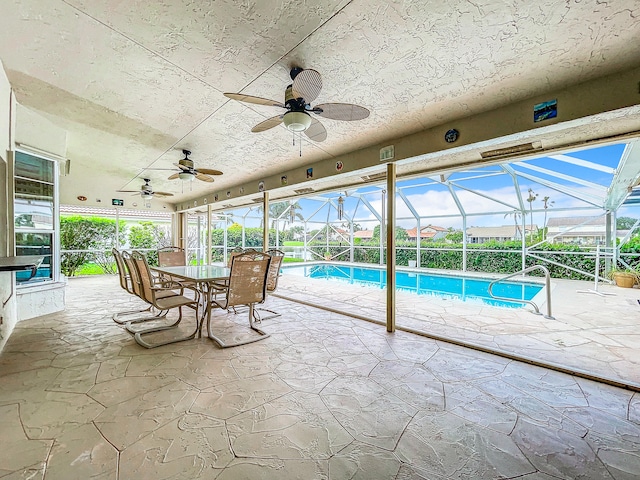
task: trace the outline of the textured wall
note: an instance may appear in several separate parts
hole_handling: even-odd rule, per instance
[[[5,257],[7,253],[7,236],[12,233],[8,227],[7,202],[7,154],[10,149],[10,134],[12,103],[11,87],[0,62],[0,257]],[[4,345],[6,338],[10,333],[16,322],[15,296],[8,300],[11,290],[12,274],[6,273],[0,273],[0,317],[2,317],[2,324],[0,324],[0,351]],[[6,306],[1,305],[6,301]]]
[[[26,145],[62,157],[66,157],[67,132],[42,116],[17,103],[16,114],[16,122],[15,143]]]
[[[12,161],[8,151],[13,149],[13,142],[19,142],[32,147],[64,157],[66,153],[66,131],[48,120],[28,109],[17,104],[12,95],[11,87],[4,71],[0,67],[0,99],[3,99],[0,109],[0,256],[8,256],[8,240],[13,234],[9,217],[7,183],[9,172],[7,161]],[[0,329],[0,351],[18,320],[31,318],[64,309],[64,285],[40,286],[17,292],[10,298],[12,290],[13,273],[0,273],[0,314],[2,321]],[[10,135],[13,124],[15,135]],[[6,300],[6,305],[1,307]]]
[[[66,286],[63,282],[51,285],[43,285],[24,288],[18,291],[17,296],[17,316],[19,321],[37,317],[64,310],[65,306],[65,290]]]
[[[18,103],[16,110],[16,130],[15,139],[16,143],[29,146],[55,155],[64,158],[66,157],[67,132],[49,120]],[[20,290],[17,295],[17,315],[18,321],[64,310],[64,284],[55,284],[32,287],[27,287]]]

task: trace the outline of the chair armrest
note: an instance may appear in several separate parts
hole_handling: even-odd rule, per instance
[[[181,283],[174,281],[164,282],[154,285],[151,286],[151,290],[155,292],[168,291],[174,291],[178,290],[179,295],[183,295],[184,287]]]
[[[224,291],[228,290],[229,286],[229,284],[228,280],[222,280],[224,281],[220,281],[210,282],[209,285],[212,289],[223,291]]]
[[[194,301],[198,302],[200,301],[201,291],[195,287],[191,285],[183,285],[181,289],[181,295],[186,296],[186,291],[192,291],[193,293],[193,297]]]
[[[182,289],[185,285],[182,283],[178,281],[174,280],[167,280],[165,281],[159,281],[155,282],[152,286],[152,288],[158,288],[171,289],[178,288]]]

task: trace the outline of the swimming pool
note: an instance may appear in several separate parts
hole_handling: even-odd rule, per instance
[[[396,289],[413,292],[422,295],[431,295],[446,298],[454,298],[466,301],[479,301],[488,305],[511,308],[521,308],[524,303],[496,300],[490,296],[488,290],[491,279],[454,275],[438,274],[422,272],[396,271]],[[344,282],[382,288],[386,287],[386,270],[383,269],[330,264],[303,266],[283,266],[282,271],[284,275],[296,275],[310,278]],[[531,300],[542,290],[543,286],[536,283],[506,281],[494,285],[492,291],[494,295],[517,300]]]

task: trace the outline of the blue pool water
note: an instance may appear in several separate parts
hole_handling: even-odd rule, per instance
[[[398,290],[408,291],[423,295],[433,295],[448,298],[455,298],[465,301],[479,301],[494,306],[513,308],[521,308],[524,303],[502,301],[491,298],[487,289],[491,280],[480,278],[452,275],[396,271],[396,286]],[[298,275],[313,278],[347,282],[353,284],[358,284],[381,288],[386,287],[386,271],[382,269],[358,267],[343,265],[321,264],[323,265],[283,267],[282,272],[286,275]],[[492,291],[494,295],[518,300],[530,300],[543,288],[540,284],[520,282],[502,282],[493,286]]]

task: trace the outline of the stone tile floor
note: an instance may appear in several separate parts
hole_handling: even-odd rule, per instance
[[[640,290],[604,285],[598,287],[599,292],[609,294],[604,296],[584,292],[594,287],[592,282],[552,279],[552,319],[533,314],[531,307],[517,309],[492,307],[481,303],[466,302],[398,291],[396,295],[396,325],[423,332],[436,338],[444,337],[510,355],[518,355],[527,360],[570,369],[640,390]],[[386,321],[386,290],[382,289],[290,275],[284,274],[280,279],[277,294],[284,298],[295,299],[384,322]],[[546,302],[543,295],[540,311],[546,312]]]
[[[375,324],[272,297],[268,305],[284,315],[264,322],[262,327],[272,335],[263,341],[223,351],[205,338],[148,350],[136,345],[129,333],[111,321],[111,314],[138,305],[119,287],[116,277],[70,279],[65,312],[20,322],[0,356],[0,479],[283,479],[475,479],[515,478],[527,480],[570,479],[640,479],[640,394],[626,390],[400,331],[390,335]],[[239,332],[246,329],[245,315],[227,318]],[[219,311],[213,320],[216,327],[223,321]]]

